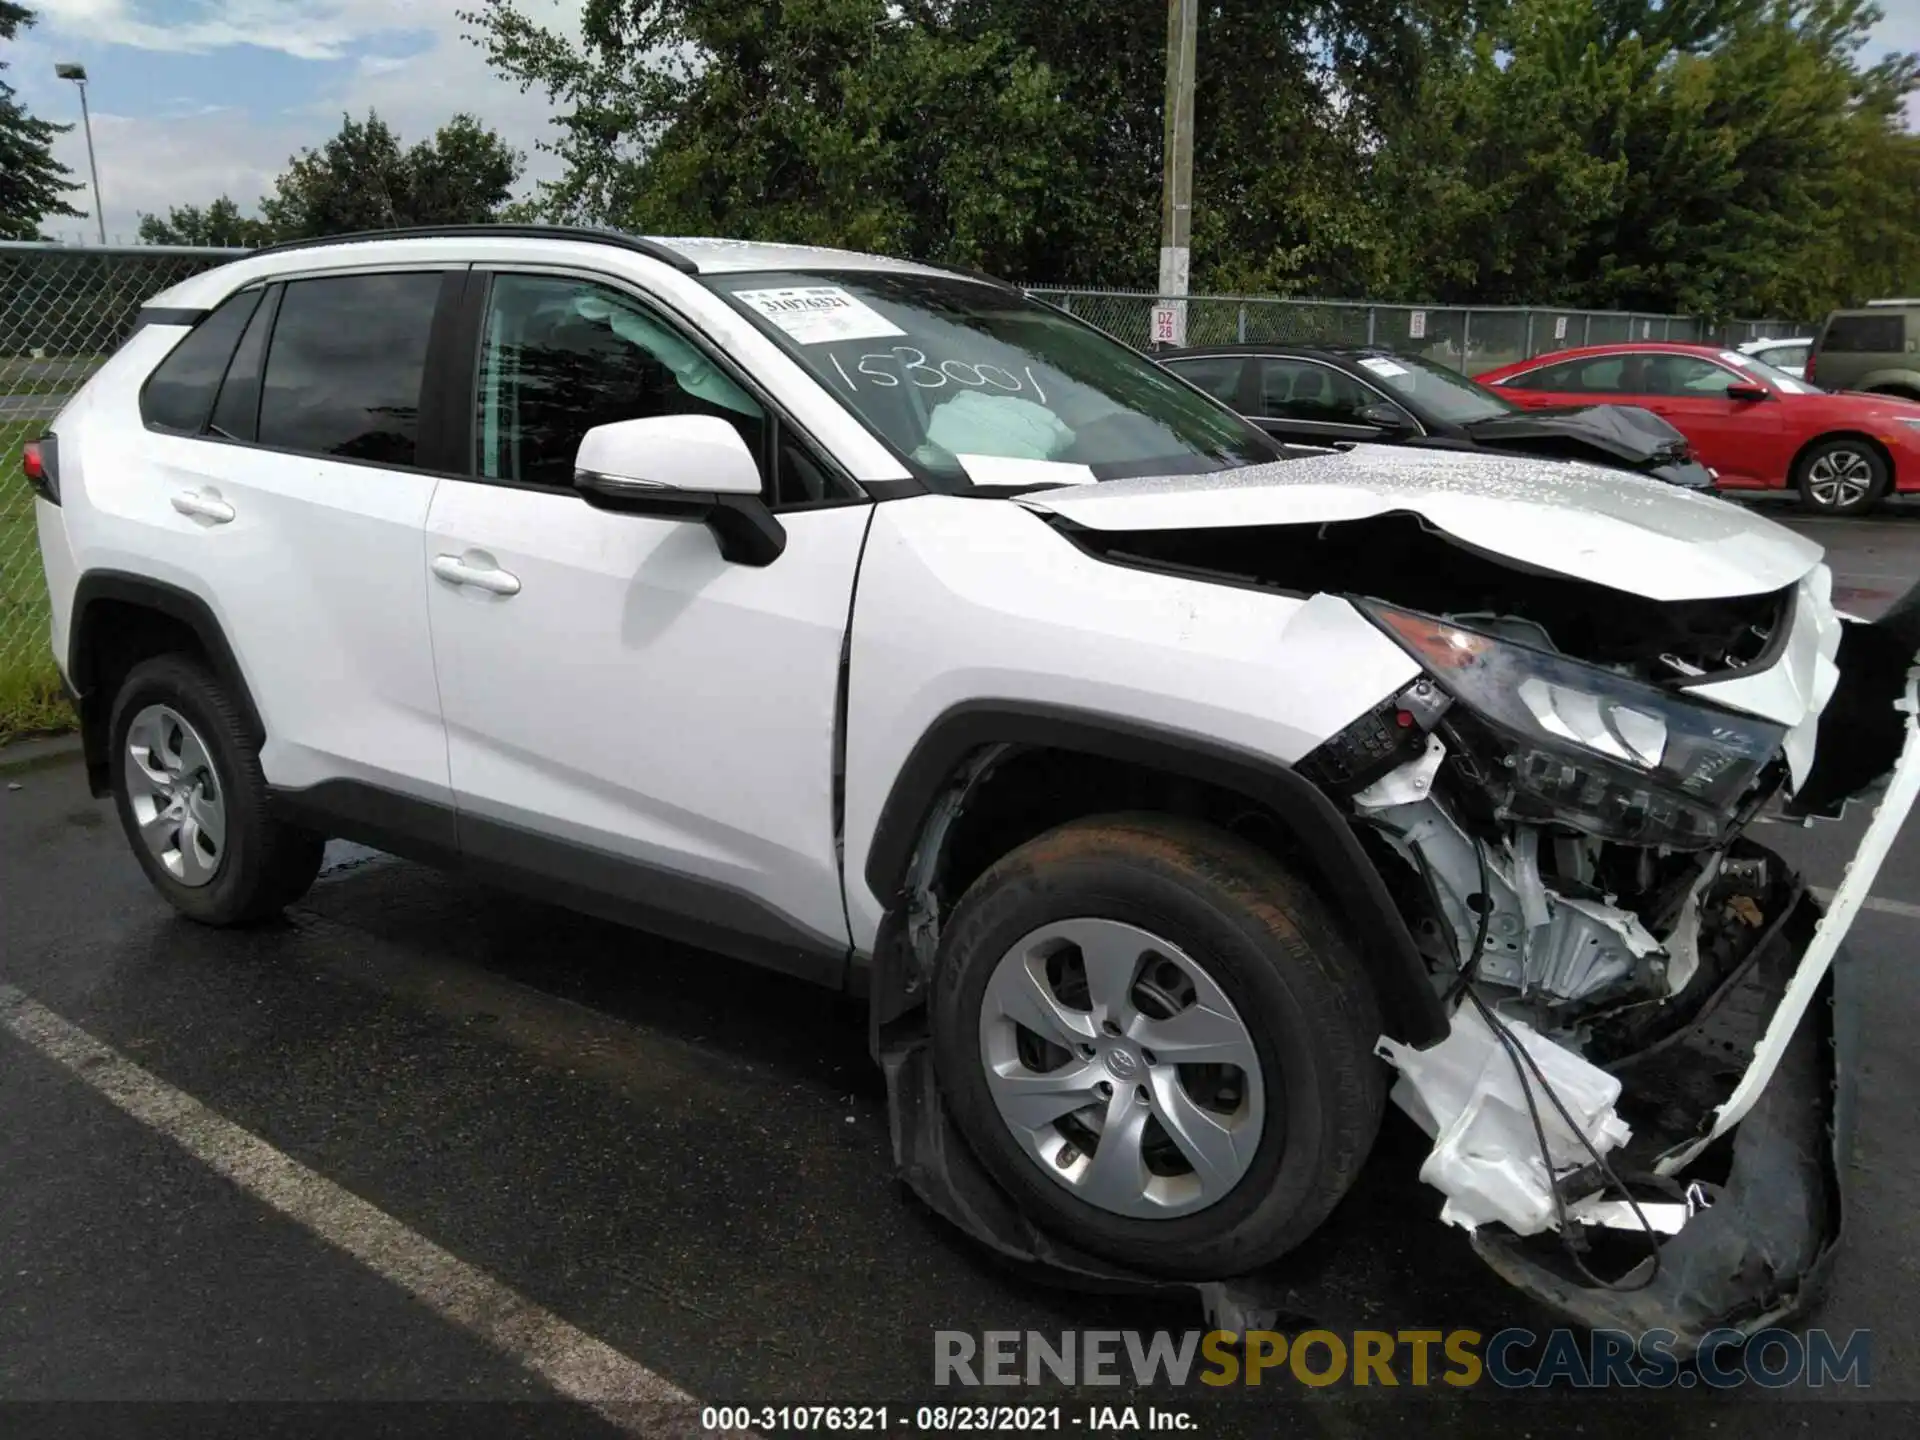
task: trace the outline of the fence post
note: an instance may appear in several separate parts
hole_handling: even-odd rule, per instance
[[[1060,297],[1060,305],[1062,310],[1069,315],[1073,314],[1072,305],[1072,298],[1071,294],[1063,293]]]
[[[1370,347],[1375,344],[1377,307],[1369,306],[1367,312],[1367,323],[1366,344]]]
[[[1524,312],[1524,334],[1522,359],[1531,359],[1534,354],[1533,342],[1534,332],[1534,313],[1529,309]]]
[[[1247,336],[1247,308],[1244,302],[1238,305],[1237,324],[1237,342],[1245,344]]]
[[[1471,375],[1469,355],[1471,338],[1471,324],[1472,312],[1470,308],[1462,311],[1463,319],[1460,346],[1460,369],[1462,374]]]
[[[1583,318],[1583,346],[1591,345],[1591,331],[1592,315],[1589,311]]]

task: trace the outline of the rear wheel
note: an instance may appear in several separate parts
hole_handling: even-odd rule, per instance
[[[1891,476],[1887,462],[1877,449],[1864,440],[1841,436],[1819,442],[1801,457],[1795,478],[1805,507],[1826,515],[1850,515],[1863,513],[1873,507],[1887,490]]]
[[[187,656],[169,655],[145,661],[129,672],[116,697],[110,719],[112,787],[117,809],[136,858],[156,888],[179,912],[209,925],[238,925],[266,918],[303,894],[319,873],[324,838],[286,825],[271,816],[257,750],[230,696],[204,668]]]
[[[1384,1095],[1384,1069],[1371,1053],[1379,1031],[1376,1000],[1359,962],[1313,893],[1270,857],[1225,832],[1163,816],[1111,816],[1069,824],[1009,854],[969,888],[943,938],[934,1002],[936,1061],[951,1114],[984,1165],[1036,1222],[1087,1251],[1139,1271],[1191,1279],[1238,1274],[1278,1257],[1310,1236],[1349,1187],[1376,1136]]]

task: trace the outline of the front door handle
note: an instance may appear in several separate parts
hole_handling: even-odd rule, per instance
[[[195,491],[174,493],[170,502],[173,509],[183,515],[223,524],[234,520],[236,513],[232,506],[220,499],[217,494]]]
[[[470,563],[461,556],[442,554],[434,558],[430,567],[437,577],[451,584],[462,586],[472,586],[501,596],[511,596],[519,593],[521,586],[518,577],[489,563]]]

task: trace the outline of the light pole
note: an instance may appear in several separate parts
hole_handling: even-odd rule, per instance
[[[56,64],[56,77],[76,83],[80,96],[99,238],[102,245],[106,244],[106,237],[98,174],[87,99],[87,72],[82,64],[67,62]]]

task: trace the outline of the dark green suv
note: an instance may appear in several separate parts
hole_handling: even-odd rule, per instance
[[[1826,389],[1874,392],[1920,401],[1920,299],[1875,302],[1865,309],[1833,312],[1823,325],[1806,367],[1806,379]]]

